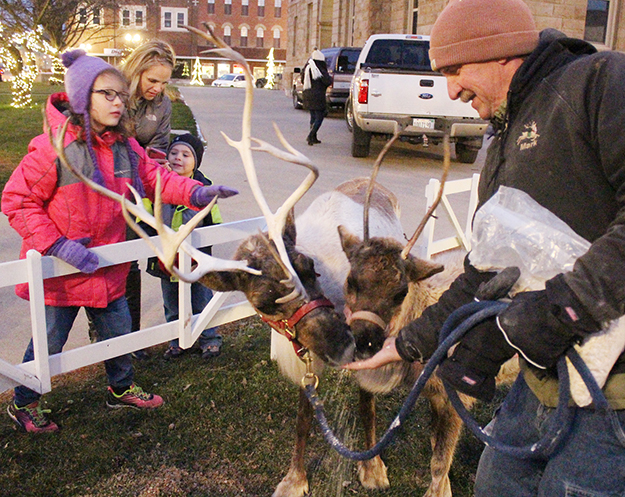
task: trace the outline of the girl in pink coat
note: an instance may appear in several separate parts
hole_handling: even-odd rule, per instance
[[[61,353],[77,314],[82,306],[95,324],[99,341],[129,333],[131,328],[130,316],[124,294],[129,263],[100,268],[98,258],[89,248],[124,241],[126,229],[120,205],[92,190],[61,165],[47,135],[43,134],[30,141],[28,153],[9,179],[3,192],[1,206],[11,225],[23,238],[20,257],[24,258],[28,250],[34,249],[43,254],[55,256],[74,266],[82,272],[45,280],[44,284],[49,354]],[[49,98],[45,110],[48,124],[55,135],[69,116],[70,120],[64,143],[67,159],[96,182],[117,193],[127,194],[129,183],[153,200],[157,171],[162,175],[162,202],[197,207],[206,206],[215,195],[223,198],[239,193],[224,186],[202,186],[199,182],[168,172],[146,156],[145,152],[130,135],[125,108],[128,97],[127,83],[121,73],[100,59],[88,56],[81,49],[63,54],[63,62],[68,68],[65,78],[66,93],[56,93]],[[108,379],[107,405],[112,408],[129,407],[151,410],[164,402],[160,396],[145,392],[133,382],[133,371],[130,353],[104,362]],[[49,419],[39,404],[40,394],[18,385],[7,413],[27,432],[50,432],[58,430],[58,425]],[[28,300],[28,285],[17,285],[16,294]],[[24,363],[34,358],[32,339],[24,356]]]

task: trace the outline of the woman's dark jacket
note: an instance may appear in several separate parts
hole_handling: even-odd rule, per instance
[[[322,75],[319,79],[311,79],[311,89],[303,89],[302,101],[303,99],[303,108],[306,110],[314,110],[318,111],[326,109],[326,88],[332,84],[332,77],[329,75],[325,61],[314,61]],[[300,75],[303,84],[305,73],[308,67],[308,61]]]
[[[576,261],[573,271],[565,274],[566,282],[594,318],[601,322],[625,315],[625,133],[625,54],[611,51],[597,52],[593,46],[583,41],[569,38],[551,28],[541,32],[539,45],[524,61],[511,82],[504,117],[492,122],[495,132],[480,179],[478,209],[503,185],[520,189],[563,220],[578,234],[592,243],[590,250]],[[472,300],[479,283],[490,276],[465,265],[467,271],[454,283],[437,304],[427,309],[421,318],[402,330],[397,340],[397,350],[404,359],[411,361],[430,358],[436,347],[438,331],[451,311]],[[625,361],[622,354],[611,373],[625,372]]]

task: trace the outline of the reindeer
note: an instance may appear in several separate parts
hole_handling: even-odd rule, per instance
[[[53,141],[60,161],[94,189],[121,202],[127,222],[152,248],[168,269],[186,282],[198,281],[216,291],[242,291],[262,319],[283,336],[278,362],[281,370],[298,384],[306,373],[320,375],[325,364],[337,367],[352,361],[355,355],[354,338],[341,312],[344,304],[343,286],[351,266],[341,247],[339,228],[356,236],[361,233],[365,198],[371,197],[370,222],[374,236],[402,238],[398,201],[392,193],[367,178],[352,180],[317,198],[296,221],[293,215],[294,206],[316,180],[318,172],[306,157],[291,147],[275,126],[276,133],[285,150],[281,150],[263,141],[251,137],[252,79],[246,61],[218,38],[191,27],[186,28],[217,45],[216,51],[240,64],[246,73],[247,81],[241,140],[235,141],[224,135],[227,142],[239,151],[254,196],[267,222],[268,232],[250,236],[239,245],[231,261],[224,261],[202,253],[184,240],[210,210],[210,204],[177,233],[164,226],[160,217],[160,196],[157,189],[153,216],[143,209],[139,196],[134,190],[135,205],[124,197],[109,191],[86,178],[66,160],[63,149],[63,129]],[[254,151],[267,152],[278,158],[307,168],[309,172],[305,180],[275,213],[271,212],[261,191],[256,175],[252,155]],[[275,490],[274,497],[301,497],[309,491],[304,461],[305,444],[312,425],[312,409],[300,387],[296,431],[296,440],[287,474]],[[384,488],[388,486],[385,467],[380,457],[361,463],[359,477],[366,488]],[[190,273],[181,272],[174,264],[178,249],[189,254],[198,264]],[[425,279],[440,271],[441,266],[420,260],[412,278]],[[156,230],[161,238],[161,251],[134,221],[132,217],[138,217]],[[362,408],[368,435],[367,444],[372,443],[371,429],[372,417],[371,407]],[[399,374],[398,381],[407,375]]]
[[[368,358],[380,350],[386,338],[397,335],[400,329],[419,316],[429,306],[435,303],[443,293],[463,270],[464,251],[457,251],[445,254],[430,265],[430,278],[422,278],[425,262],[411,255],[411,250],[440,199],[449,166],[449,140],[445,138],[445,166],[438,196],[412,237],[405,246],[398,236],[369,237],[366,214],[364,218],[364,237],[360,237],[344,225],[338,227],[342,248],[350,264],[350,270],[345,282],[345,313],[355,339],[358,359]],[[424,497],[451,497],[452,493],[448,474],[462,428],[462,421],[452,406],[438,377],[434,376],[428,381],[422,394],[430,403],[432,419],[431,443],[433,454],[430,462],[432,479]],[[355,375],[360,388],[360,416],[369,418],[365,424],[367,449],[375,444],[375,394],[388,392],[403,382],[411,386],[423,371],[424,363],[394,363],[375,370],[356,371]],[[518,372],[518,362],[515,357],[503,367],[497,379],[498,384],[511,382]],[[385,466],[381,463],[376,481],[371,483],[371,488],[384,488],[388,486]],[[459,394],[467,409],[475,402],[473,398]],[[374,167],[373,177],[378,173]],[[365,204],[365,212],[370,208]]]

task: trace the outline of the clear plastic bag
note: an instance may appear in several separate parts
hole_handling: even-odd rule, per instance
[[[502,186],[495,195],[478,210],[474,218],[472,237],[472,249],[469,258],[473,266],[481,270],[500,270],[509,266],[517,266],[521,271],[521,276],[512,292],[544,289],[544,282],[559,273],[572,270],[575,260],[586,252],[590,246],[589,242],[578,235],[563,221],[536,202],[526,193],[516,189]]]
[[[532,199],[528,194],[513,188],[502,186],[495,195],[477,211],[473,222],[472,247],[469,259],[475,268],[486,271],[499,271],[509,266],[518,266],[522,274],[510,293],[545,289],[545,281],[560,273],[573,270],[574,261],[589,249],[590,243],[578,235],[563,221]],[[604,385],[612,367],[625,347],[625,317],[605,324],[603,331],[593,335],[580,346],[575,347],[588,366],[600,387]],[[591,403],[592,399],[583,381],[571,363],[567,360],[571,383],[571,393],[576,404],[583,407]]]

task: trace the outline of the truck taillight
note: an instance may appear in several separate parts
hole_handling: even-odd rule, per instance
[[[369,83],[367,79],[364,79],[360,81],[358,94],[358,103],[363,104],[367,104],[368,102],[368,85]]]

